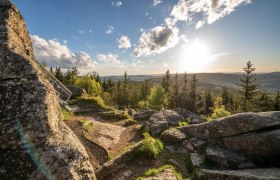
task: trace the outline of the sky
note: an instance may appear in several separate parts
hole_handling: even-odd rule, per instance
[[[247,61],[251,61],[256,68],[256,72],[265,72],[280,71],[280,0],[274,0],[139,0],[50,0],[46,1],[40,0],[12,0],[24,17],[30,34],[36,59],[52,67],[59,66],[65,69],[76,67],[83,73],[97,71],[101,76],[110,75],[122,75],[126,70],[129,75],[152,74],[163,74],[168,68],[172,73],[195,72],[241,72]]]

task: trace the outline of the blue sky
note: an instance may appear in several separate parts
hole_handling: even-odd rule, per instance
[[[279,33],[280,27],[280,0],[265,1],[261,0],[168,0],[122,0],[118,1],[104,0],[55,0],[31,0],[27,1],[17,0],[12,0],[21,12],[25,19],[30,33],[37,59],[51,66],[60,66],[64,68],[78,67],[83,72],[89,72],[95,70],[102,75],[115,75],[122,74],[125,70],[130,74],[154,74],[163,73],[169,68],[172,73],[179,72],[240,72],[247,61],[251,60],[259,72],[280,71],[280,37]]]

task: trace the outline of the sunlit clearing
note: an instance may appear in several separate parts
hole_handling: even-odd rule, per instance
[[[193,42],[185,45],[182,48],[180,60],[180,65],[181,65],[180,69],[184,69],[184,71],[193,72],[201,72],[207,69],[207,66],[211,60],[210,53],[208,47],[204,43],[197,40]]]

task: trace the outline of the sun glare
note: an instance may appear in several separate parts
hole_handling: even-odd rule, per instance
[[[207,67],[211,59],[210,58],[210,52],[206,44],[200,41],[197,40],[193,42],[185,45],[182,48],[180,60],[180,65],[186,70],[184,71],[193,72],[201,72],[207,69]]]

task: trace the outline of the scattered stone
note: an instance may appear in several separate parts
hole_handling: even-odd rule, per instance
[[[177,179],[172,170],[170,169],[164,169],[164,170],[156,174],[156,175],[145,178],[142,180],[177,180]]]
[[[274,168],[276,169],[254,169],[234,170],[213,170],[203,169],[198,173],[198,177],[196,178],[203,180],[224,180],[222,179],[231,180],[235,180],[239,179],[244,180],[279,180],[280,174],[280,169]]]
[[[191,161],[194,166],[199,166],[203,163],[204,159],[204,156],[198,153],[191,153],[190,155]]]
[[[149,122],[148,120],[144,126],[145,129],[150,132],[153,136],[158,135],[169,127],[173,126],[177,126],[179,123],[179,122],[183,120],[182,116],[178,115],[176,112],[169,110],[162,110],[154,114],[150,117]]]
[[[77,97],[82,96],[85,92],[85,90],[76,86],[70,85],[66,85],[67,88],[71,91],[72,95],[72,97]]]
[[[188,150],[189,151],[194,152],[196,149],[192,143],[191,144],[190,140],[184,140],[182,144],[182,146]]]
[[[185,134],[184,134],[180,131],[176,129],[171,129],[164,131],[161,135],[161,139],[164,143],[171,144],[177,144],[181,142],[186,138]]]
[[[197,147],[197,149],[206,144],[207,143],[203,140],[196,138],[192,138],[189,140],[196,149]]]
[[[189,125],[194,124],[199,124],[204,122],[206,121],[200,118],[200,117],[189,111],[181,108],[175,108],[177,109],[173,109],[173,111],[177,112],[179,115],[183,117],[183,119],[188,120],[188,123]]]
[[[218,147],[212,146],[208,146],[206,150],[206,153],[207,159],[217,163],[219,167],[236,169],[237,168],[256,168],[256,167],[252,162],[248,160],[243,156],[239,154],[235,153],[229,151]]]
[[[165,149],[169,151],[171,153],[175,153],[176,149],[174,146],[165,146]]]
[[[156,113],[156,111],[150,110],[149,111],[145,111],[140,113],[135,114],[134,117],[135,120],[144,121],[149,120],[149,119],[151,116],[152,115],[155,113]]]

